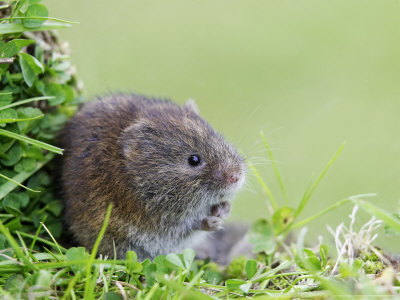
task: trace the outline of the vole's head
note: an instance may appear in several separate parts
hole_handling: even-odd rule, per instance
[[[192,102],[182,107],[168,102],[158,102],[141,112],[135,122],[125,130],[120,142],[122,143],[122,151],[129,180],[129,185],[140,200],[146,201],[146,205],[167,206],[174,205],[176,210],[187,210],[203,204],[216,204],[227,200],[240,189],[245,179],[245,165],[244,160],[233,147],[204,120],[200,117]]]

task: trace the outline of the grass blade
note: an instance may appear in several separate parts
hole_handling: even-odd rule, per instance
[[[19,119],[0,119],[0,123],[12,123],[17,122],[30,121],[44,117],[44,114],[31,118]]]
[[[60,249],[64,252],[68,251],[67,250],[67,249],[57,244],[52,243],[54,242],[49,241],[46,239],[39,237],[38,236],[23,232],[20,232],[21,235],[25,237],[30,238],[36,242],[37,241],[43,243],[52,247],[56,250]]]
[[[54,157],[54,153],[48,153],[45,157],[43,161],[38,162],[36,166],[33,170],[29,172],[25,172],[25,171],[19,173],[15,176],[9,181],[0,186],[0,199],[3,199],[4,197],[18,186],[20,185],[19,182],[23,182],[31,176],[41,168],[47,163]]]
[[[18,101],[12,103],[8,105],[0,107],[0,111],[1,110],[17,106],[28,103],[35,101],[42,100],[48,100],[56,98],[53,96],[42,96],[40,97],[35,97]],[[7,93],[10,94],[12,93]],[[6,94],[5,92],[4,94]]]
[[[100,231],[94,244],[91,253],[89,260],[87,261],[86,268],[86,280],[84,294],[84,299],[92,299],[95,297],[93,296],[92,283],[91,268],[95,259],[101,241],[105,233],[111,214],[112,208],[112,204],[110,204],[107,209],[104,221]]]
[[[397,231],[400,232],[400,221],[395,218],[388,212],[370,203],[360,199],[352,199],[353,202],[358,205],[364,210],[371,215],[376,217],[378,219],[382,220],[387,225]]]
[[[30,267],[31,270],[37,270],[37,268],[24,254],[21,250],[19,245],[15,239],[14,239],[10,233],[9,229],[5,227],[1,221],[0,222],[0,232],[4,235],[11,246],[14,250],[15,254],[21,262],[24,262],[26,266]]]
[[[39,192],[41,191],[34,190],[29,188],[14,180],[0,173],[0,177],[5,179],[12,183],[21,187],[32,192]],[[0,199],[2,199],[1,195],[0,194]]]
[[[43,142],[36,140],[30,138],[25,136],[14,133],[13,132],[2,129],[0,129],[0,135],[1,135],[19,140],[36,146],[43,149],[59,154],[63,155],[63,149],[59,148]]]
[[[324,176],[328,170],[336,160],[341,152],[345,144],[345,142],[343,142],[337,151],[317,178],[311,186],[311,187],[307,189],[302,198],[298,207],[295,212],[294,217],[296,218],[301,213],[308,202],[312,194]]]
[[[45,23],[40,26],[41,27],[33,28],[29,28],[24,26],[24,25],[16,23],[4,24],[0,24],[0,35],[6,34],[19,33],[20,33],[28,31],[45,31],[49,30],[67,28],[71,27],[71,25],[69,24],[50,22],[45,22]]]
[[[292,229],[298,228],[303,226],[312,221],[329,212],[334,209],[347,203],[348,202],[358,198],[365,197],[373,197],[377,195],[372,193],[370,194],[362,194],[349,197],[341,200],[333,204],[316,214],[303,220],[298,222],[291,226]]]
[[[59,245],[53,236],[50,231],[43,222],[40,222],[41,225],[46,231],[56,246],[62,258],[63,257],[64,259],[63,253]]]
[[[277,203],[270,190],[270,189],[267,184],[266,184],[257,170],[250,161],[248,163],[249,167],[253,173],[256,177],[258,181],[267,195],[273,208],[273,211],[271,211],[271,214],[278,209],[278,207]],[[270,205],[267,206],[270,207]]]
[[[288,199],[285,187],[281,177],[278,169],[271,149],[269,144],[263,131],[261,131],[260,134],[263,141],[264,145],[266,149],[271,162],[275,175],[278,181],[283,195],[285,200],[286,205],[288,201]]]
[[[46,20],[56,21],[57,22],[71,24],[79,24],[79,22],[69,21],[52,17],[46,17],[34,16],[30,16],[28,17],[14,17],[4,18],[0,19],[0,21],[11,20],[28,19]]]

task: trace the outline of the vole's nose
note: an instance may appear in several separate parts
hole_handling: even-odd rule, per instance
[[[230,175],[228,179],[230,181],[228,182],[234,183],[238,182],[239,178],[240,177],[236,174],[232,175]]]
[[[213,175],[214,179],[224,184],[234,184],[240,181],[242,173],[233,171],[228,171],[216,170]]]

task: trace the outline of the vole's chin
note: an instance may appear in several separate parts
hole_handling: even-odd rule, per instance
[[[227,186],[227,187],[218,193],[218,199],[215,199],[219,202],[229,201],[233,200],[233,199],[240,190],[242,187],[244,183],[244,178],[241,178],[237,183]]]

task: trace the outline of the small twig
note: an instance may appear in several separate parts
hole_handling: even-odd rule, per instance
[[[13,57],[11,58],[0,58],[0,64],[6,64],[13,63],[13,62],[15,58]]]
[[[113,280],[116,284],[117,282],[122,285],[125,286],[126,286],[134,290],[139,290],[138,288],[128,283],[120,281]]]
[[[125,291],[120,281],[116,281],[115,283],[119,290],[120,290],[123,300],[127,300],[127,296]]]
[[[14,262],[15,264],[20,265],[25,265],[21,262],[20,262],[17,260],[5,254],[1,253],[0,252],[0,256],[3,257],[7,258],[9,260]]]

